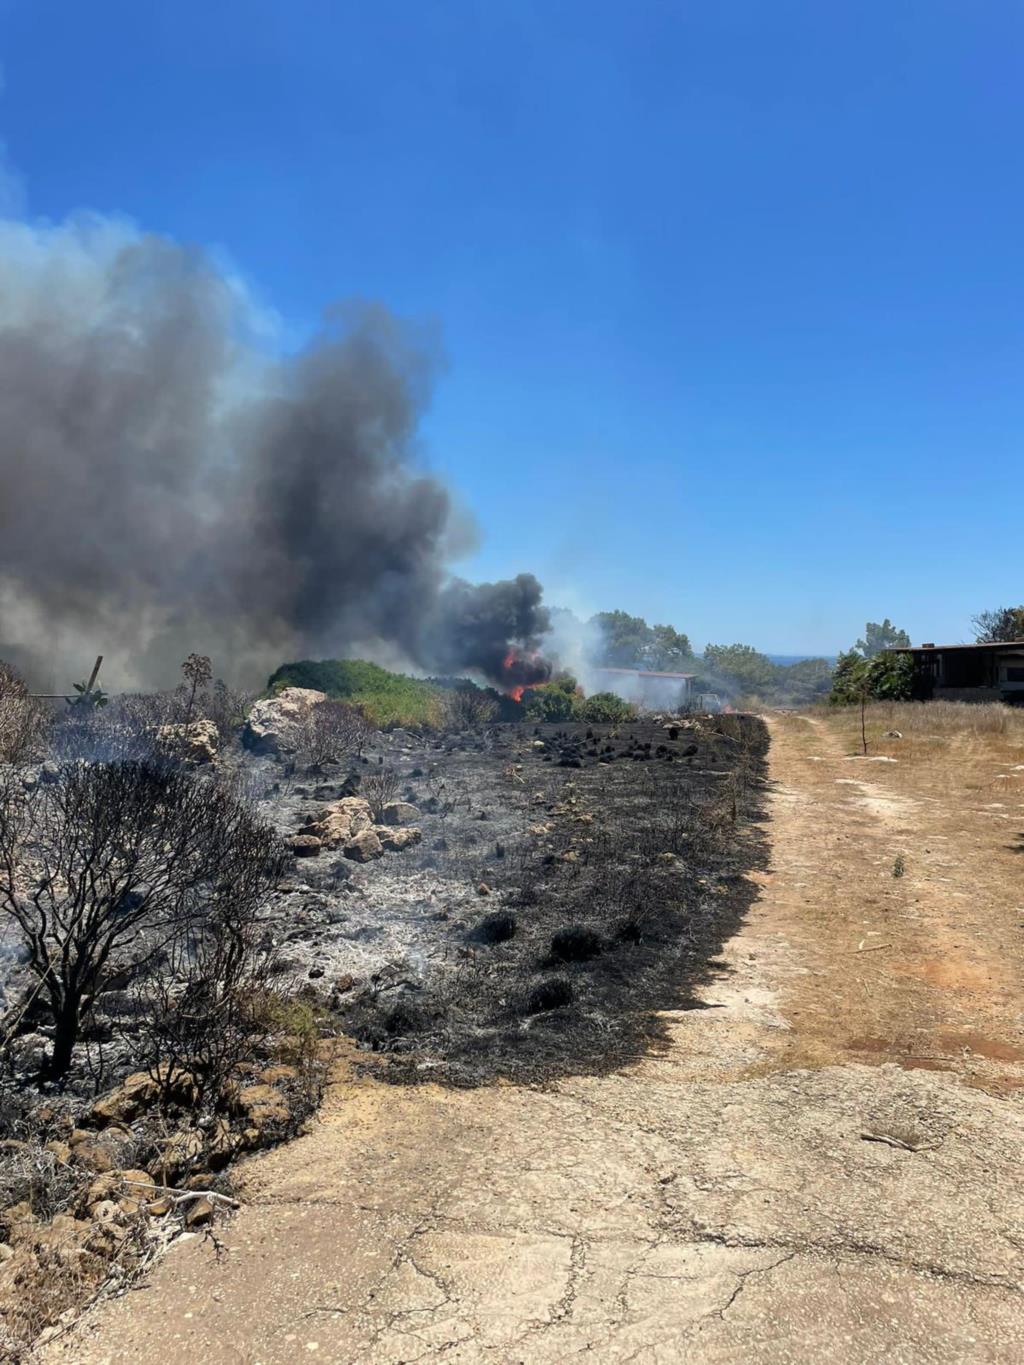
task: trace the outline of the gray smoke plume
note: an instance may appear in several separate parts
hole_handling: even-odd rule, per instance
[[[506,583],[471,585],[451,580],[446,565],[469,545],[470,533],[440,481],[417,470],[417,429],[438,366],[434,348],[377,305],[338,309],[321,335],[294,357],[276,358],[267,339],[272,327],[237,280],[201,253],[106,219],[86,218],[52,229],[0,223],[0,643],[29,650],[36,682],[58,681],[62,691],[102,651],[108,685],[169,685],[188,652],[207,652],[228,679],[257,685],[283,658],[358,652],[431,671],[476,670],[500,682],[510,644],[531,649],[548,625],[539,584],[528,574]]]

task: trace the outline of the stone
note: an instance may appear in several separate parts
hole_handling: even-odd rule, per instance
[[[72,1151],[72,1160],[75,1165],[97,1173],[109,1172],[115,1168],[116,1162],[107,1144],[97,1140],[87,1140],[74,1145]]]
[[[156,732],[157,743],[159,747],[185,761],[199,765],[213,764],[217,761],[219,745],[219,733],[214,722],[205,718],[185,724],[174,724],[159,726]]]
[[[323,846],[321,839],[312,834],[298,834],[287,840],[287,846],[296,857],[316,857],[321,853]]]
[[[257,700],[251,708],[242,737],[243,745],[253,753],[278,756],[294,753],[298,745],[299,725],[311,707],[327,699],[326,694],[317,690],[292,687],[283,689],[277,696]]]
[[[405,848],[420,842],[422,838],[422,832],[418,827],[396,828],[377,827],[375,832],[383,848],[388,851],[400,851]]]
[[[363,831],[372,828],[373,822],[368,801],[356,796],[348,796],[328,804],[306,822],[301,832],[318,838],[324,848],[331,849],[342,847]]]
[[[272,1085],[299,1080],[299,1072],[294,1066],[283,1064],[278,1064],[267,1067],[259,1073],[259,1081],[267,1085]]]
[[[203,1151],[204,1143],[202,1134],[196,1130],[180,1129],[162,1144],[159,1157],[153,1164],[153,1169],[159,1173],[159,1184],[174,1184],[173,1178],[181,1171],[187,1169],[190,1164]]]
[[[393,801],[384,805],[382,809],[379,823],[390,826],[406,825],[418,818],[420,813],[417,807],[408,801]]]
[[[243,1087],[235,1098],[236,1110],[247,1117],[251,1125],[259,1131],[269,1125],[287,1122],[290,1116],[290,1110],[285,1100],[274,1086],[264,1083]]]
[[[90,1183],[84,1202],[90,1206],[102,1201],[130,1200],[137,1204],[155,1193],[157,1188],[148,1172],[142,1169],[131,1168],[122,1170],[113,1170],[100,1175]]]
[[[343,851],[345,857],[357,862],[363,863],[373,860],[382,856],[384,850],[380,839],[372,828],[367,828],[356,834],[344,847]]]
[[[161,1070],[158,1078],[147,1072],[133,1073],[119,1086],[94,1104],[91,1111],[91,1120],[101,1127],[111,1123],[127,1123],[132,1121],[159,1099],[164,1082],[164,1074]],[[167,1087],[170,1098],[182,1103],[190,1103],[195,1097],[194,1078],[185,1071],[173,1072]]]
[[[186,1227],[191,1228],[207,1225],[213,1221],[215,1212],[213,1204],[207,1198],[200,1198],[193,1201],[188,1205],[184,1220]]]
[[[94,1103],[91,1112],[91,1119],[100,1126],[117,1122],[129,1122],[159,1097],[159,1086],[156,1080],[147,1073],[139,1072],[130,1076],[118,1087]]]

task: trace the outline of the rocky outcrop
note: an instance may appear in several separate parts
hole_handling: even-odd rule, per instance
[[[420,812],[416,806],[406,801],[391,801],[384,806],[381,813],[380,823],[389,826],[396,826],[407,825],[419,818]]]
[[[213,764],[217,761],[219,742],[219,733],[213,721],[202,719],[185,724],[172,724],[158,727],[156,734],[158,747],[185,761],[199,765]]]
[[[319,855],[323,846],[321,839],[312,834],[300,833],[287,840],[287,845],[296,857],[314,857]]]
[[[298,743],[298,727],[311,707],[328,699],[325,694],[315,689],[285,688],[278,696],[258,700],[253,704],[243,733],[243,745],[252,752],[277,756],[294,752]]]
[[[346,858],[362,863],[371,861],[382,856],[384,849],[377,832],[372,827],[360,831],[344,846],[343,851]]]
[[[374,825],[368,802],[358,796],[348,796],[324,806],[316,815],[309,818],[302,828],[301,833],[319,839],[323,848],[330,850],[346,846],[359,834]]]
[[[380,858],[385,851],[399,851],[420,841],[423,833],[417,827],[403,827],[408,820],[419,815],[416,807],[407,802],[395,801],[384,807],[381,824],[375,824],[368,801],[358,796],[348,796],[328,804],[306,821],[299,833],[287,841],[296,857],[316,856],[323,850],[341,849],[345,857],[353,861],[364,863]]]
[[[401,828],[382,827],[376,827],[375,831],[384,851],[400,851],[421,841],[423,832],[417,827]]]

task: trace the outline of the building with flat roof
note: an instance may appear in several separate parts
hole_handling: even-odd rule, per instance
[[[655,671],[610,667],[593,669],[593,676],[601,690],[609,691],[633,703],[656,709],[685,709],[690,699],[691,689],[695,674]]]
[[[897,647],[890,652],[912,655],[915,670],[914,697],[921,700],[940,699],[976,702],[1002,701],[1024,706],[1024,640],[1012,642],[945,645],[929,643],[914,647]]]

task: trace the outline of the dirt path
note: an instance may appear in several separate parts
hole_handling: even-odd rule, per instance
[[[317,1126],[305,1137],[245,1166],[246,1208],[225,1231],[222,1255],[197,1238],[173,1251],[142,1289],[91,1314],[75,1336],[51,1345],[45,1359],[82,1362],[236,1362],[563,1361],[578,1354],[605,1361],[1016,1361],[1024,1357],[1024,1178],[1020,1171],[1022,1057],[1020,920],[1020,857],[1005,850],[1007,827],[951,796],[910,789],[892,764],[847,759],[827,726],[796,717],[773,720],[770,870],[744,929],[727,947],[720,976],[704,995],[708,1008],[674,1015],[667,1049],[612,1077],[571,1079],[544,1091],[499,1086],[483,1090],[397,1089],[354,1079],[343,1057]]]

